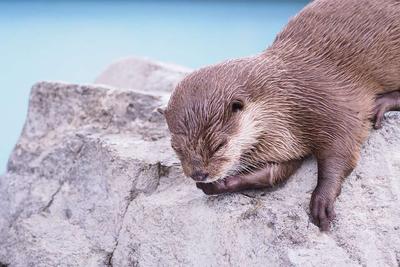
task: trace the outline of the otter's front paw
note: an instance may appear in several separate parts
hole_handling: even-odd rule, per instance
[[[335,199],[330,198],[323,194],[314,191],[311,198],[310,207],[311,215],[314,223],[319,227],[321,231],[329,231],[330,227],[330,222],[335,218],[334,203]]]
[[[242,179],[238,176],[232,176],[210,183],[196,183],[197,188],[201,189],[204,193],[208,195],[219,194],[229,192],[234,192],[242,190],[243,183]]]
[[[200,189],[207,195],[212,195],[222,193],[220,188],[214,183],[196,183],[196,187]]]

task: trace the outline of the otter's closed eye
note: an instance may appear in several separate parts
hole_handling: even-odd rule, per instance
[[[222,149],[227,143],[227,141],[225,140],[219,143],[214,151],[214,153],[215,153]]]
[[[240,100],[234,100],[231,104],[231,109],[233,113],[235,113],[242,110],[244,106],[244,103]]]

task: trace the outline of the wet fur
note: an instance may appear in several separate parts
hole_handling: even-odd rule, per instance
[[[228,61],[198,70],[186,77],[175,89],[165,113],[169,128],[172,134],[172,144],[181,160],[185,173],[189,176],[195,170],[207,171],[213,181],[242,171],[259,169],[269,162],[282,163],[302,158],[312,153],[317,158],[319,174],[317,187],[313,194],[311,207],[313,216],[324,226],[332,219],[334,198],[340,193],[341,182],[353,169],[358,161],[360,148],[371,127],[375,100],[378,95],[400,89],[400,1],[390,0],[318,0],[311,3],[289,22],[270,47],[261,54],[251,57]],[[244,102],[244,109],[234,114],[229,107],[236,99]],[[215,150],[222,140],[227,140],[226,145],[215,154]]]

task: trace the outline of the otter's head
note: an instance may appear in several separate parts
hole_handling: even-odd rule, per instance
[[[245,171],[250,171],[264,163],[275,162],[273,157],[267,159],[259,158],[265,162],[254,162],[254,154],[262,150],[268,149],[268,145],[264,144],[259,140],[265,139],[268,124],[265,124],[265,106],[261,99],[252,92],[251,85],[246,81],[249,75],[249,67],[245,61],[238,60],[207,67],[194,72],[188,76],[177,85],[164,112],[171,135],[171,144],[181,162],[185,175],[192,178],[197,182],[213,182],[225,177]]]

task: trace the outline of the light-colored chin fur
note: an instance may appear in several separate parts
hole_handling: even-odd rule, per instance
[[[218,177],[218,178],[210,180],[202,181],[196,181],[196,183],[212,183],[216,182],[221,181],[227,177]]]
[[[231,176],[234,176],[238,174],[232,173],[230,174],[225,176],[221,176],[211,179],[209,179],[205,181],[200,181],[197,183],[211,183],[223,181],[225,179]],[[278,163],[265,163],[264,167],[262,168],[268,168],[269,172],[272,178],[272,173],[273,173],[275,168],[279,167],[280,164]],[[256,171],[258,170],[253,170]]]
[[[210,178],[201,183],[210,183],[225,179],[225,178],[236,174],[240,171],[244,170],[245,168],[240,162],[240,158],[243,153],[250,149],[257,144],[257,139],[262,133],[262,121],[255,116],[260,113],[258,104],[253,103],[249,103],[245,108],[245,109],[238,114],[240,117],[238,130],[236,134],[230,137],[226,148],[225,153],[232,160],[221,167],[220,175]]]

